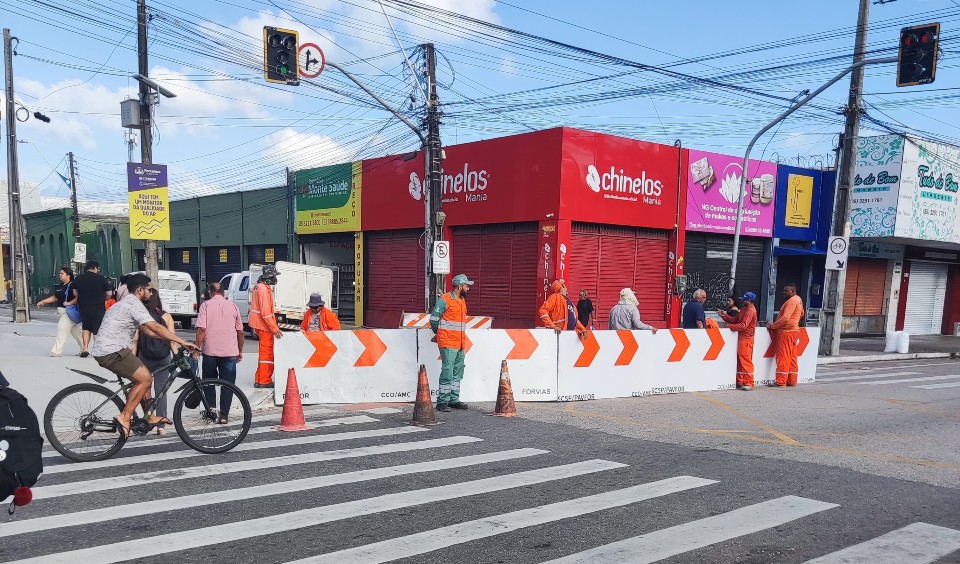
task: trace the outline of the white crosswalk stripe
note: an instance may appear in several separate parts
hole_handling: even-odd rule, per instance
[[[920,375],[920,372],[892,372],[894,373],[880,374],[863,374],[855,376],[823,377],[817,376],[815,383],[826,383],[861,380],[896,377],[905,376]]]
[[[805,564],[900,564],[904,563],[917,564],[932,563],[960,549],[960,531],[923,523],[914,523],[907,526],[870,540],[809,561]]]
[[[892,384],[907,383],[953,379],[955,380],[960,378],[960,375],[946,375],[942,376],[932,376],[917,378],[909,378],[905,379],[889,380],[865,382],[858,382],[857,385],[887,385]]]
[[[929,390],[947,388],[960,387],[960,382],[949,382],[945,383],[911,386],[913,388]]]

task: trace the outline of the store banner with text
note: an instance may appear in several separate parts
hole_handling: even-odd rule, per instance
[[[894,237],[901,180],[901,172],[904,153],[904,138],[896,135],[859,138],[855,155],[857,160],[852,191],[851,232],[852,237]]]
[[[134,163],[128,163],[128,187],[130,230],[130,239],[170,241],[170,210],[167,169],[166,165]]]
[[[690,149],[689,154],[689,173],[687,185],[687,231],[727,234],[733,234],[736,228],[737,209],[743,173],[742,158]],[[741,225],[741,235],[770,238],[773,234],[774,214],[774,203],[777,181],[777,165],[769,162],[751,161],[749,166]]]
[[[360,161],[300,171],[295,173],[297,234],[304,234],[344,232],[354,232],[360,230],[362,174]]]

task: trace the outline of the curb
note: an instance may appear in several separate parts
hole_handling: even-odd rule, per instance
[[[274,393],[274,389],[259,389],[251,387],[241,387],[241,390],[247,398],[250,404],[252,412],[259,412],[276,407],[273,402]]]
[[[909,353],[905,354],[891,353],[882,353],[870,355],[855,356],[825,357],[818,358],[818,366],[837,364],[862,363],[871,362],[922,359],[957,358],[960,352],[937,352],[933,353]]]

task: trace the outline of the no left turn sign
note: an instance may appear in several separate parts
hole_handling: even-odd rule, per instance
[[[325,64],[325,58],[323,52],[317,44],[313,43],[305,43],[299,46],[298,61],[298,67],[299,75],[304,78],[315,78],[320,75],[324,68]]]

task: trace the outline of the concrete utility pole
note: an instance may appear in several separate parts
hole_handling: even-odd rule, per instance
[[[151,119],[152,99],[152,90],[145,81],[139,80],[141,135],[141,162],[145,164],[152,164],[152,123]],[[141,76],[148,78],[147,10],[145,0],[138,0],[137,5],[138,35],[138,69]],[[157,241],[149,239],[144,241],[146,273],[155,283],[158,279],[158,271],[159,267]]]
[[[426,232],[425,245],[426,261],[426,312],[431,311],[439,295],[444,293],[446,288],[446,276],[437,274],[434,280],[432,264],[433,243],[443,239],[443,229],[444,217],[442,213],[442,148],[440,133],[439,99],[437,94],[436,67],[436,52],[433,44],[422,44],[426,64],[428,101],[427,99],[426,127],[427,133],[425,148],[425,177],[424,182],[426,201],[425,205],[426,211],[425,226]]]
[[[73,215],[73,235],[75,243],[80,243],[80,225],[78,207],[74,156],[72,152],[69,152],[68,155],[70,171],[71,193],[71,200]]]
[[[12,275],[14,288],[13,322],[18,323],[27,323],[30,319],[28,299],[29,294],[28,287],[27,253],[21,205],[19,178],[12,60],[12,39],[10,29],[3,29],[7,116],[8,181],[10,216],[10,254],[13,261]]]
[[[851,188],[856,166],[855,152],[861,119],[864,66],[853,69],[851,80],[848,102],[845,110],[846,120],[842,143],[841,162],[835,200],[832,235],[849,235],[849,221],[851,214]],[[840,354],[840,337],[843,315],[844,292],[847,272],[843,270],[827,270],[825,284],[826,292],[821,333],[820,354],[835,356]],[[854,64],[864,61],[866,54],[870,0],[860,0],[854,55]]]

